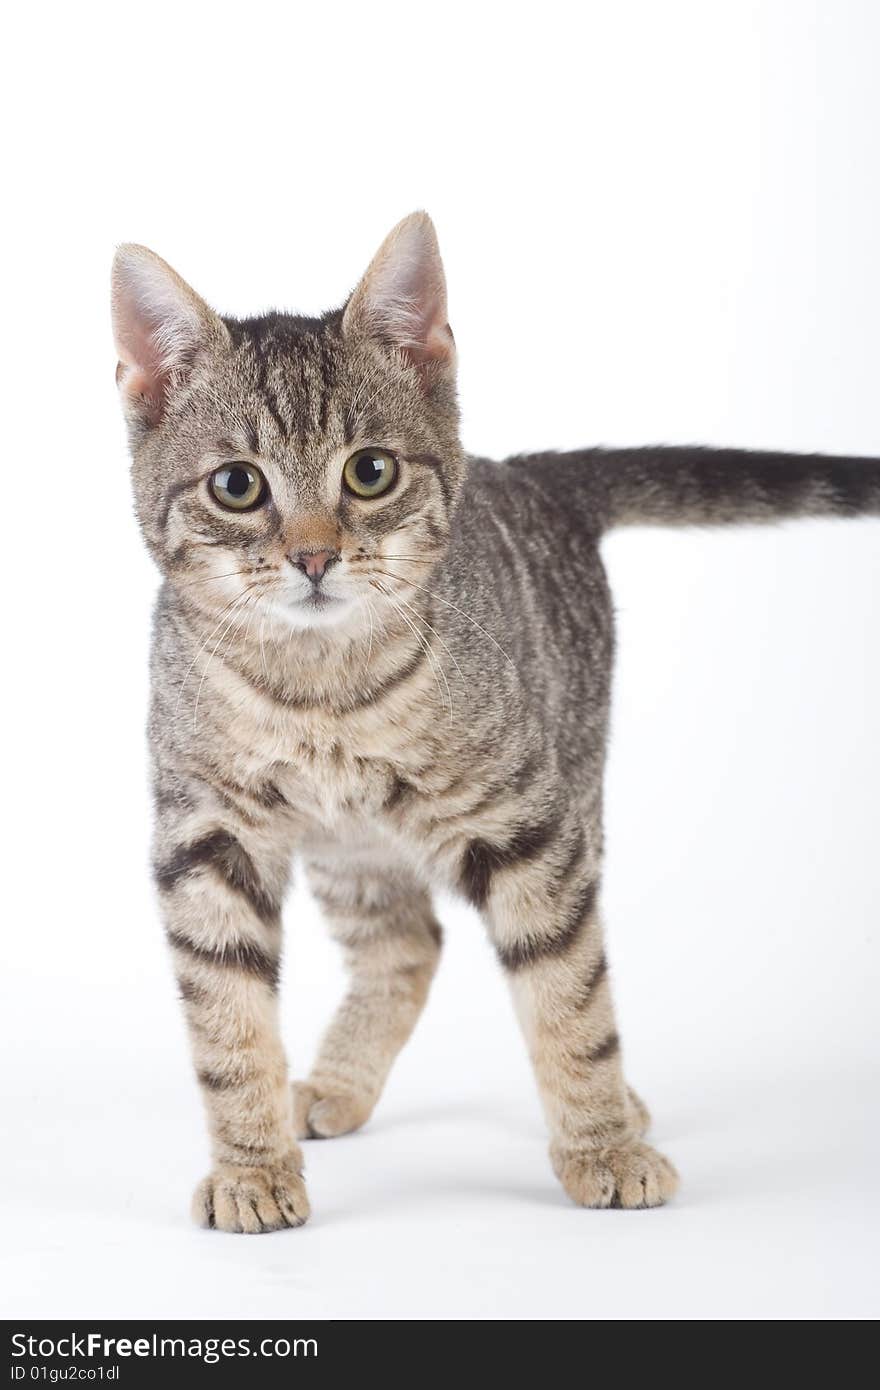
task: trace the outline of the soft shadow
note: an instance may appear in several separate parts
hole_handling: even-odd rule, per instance
[[[365,1128],[369,1133],[391,1134],[404,1129],[422,1127],[432,1124],[452,1124],[458,1122],[490,1126],[495,1132],[500,1130],[521,1138],[533,1138],[543,1133],[540,1127],[529,1121],[528,1117],[509,1110],[503,1110],[478,1102],[465,1103],[455,1102],[422,1107],[384,1115],[380,1108]]]

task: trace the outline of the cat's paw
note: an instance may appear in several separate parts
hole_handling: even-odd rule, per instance
[[[627,1100],[626,1104],[628,1119],[633,1130],[639,1137],[643,1137],[647,1132],[650,1126],[651,1119],[649,1110],[636,1092],[631,1087],[627,1087]]]
[[[310,1208],[302,1176],[292,1162],[263,1167],[220,1165],[201,1183],[194,1194],[192,1210],[195,1221],[201,1226],[229,1232],[255,1234],[301,1226],[308,1219]]]
[[[576,1151],[552,1149],[551,1154],[554,1169],[569,1197],[579,1205],[596,1208],[647,1208],[661,1205],[673,1196],[678,1186],[678,1176],[674,1167],[664,1156],[643,1142],[635,1140],[627,1144],[612,1148]]]
[[[358,1128],[366,1122],[372,1110],[372,1102],[365,1100],[354,1093],[340,1090],[331,1090],[310,1082],[293,1082],[294,1131],[297,1139],[338,1137]]]

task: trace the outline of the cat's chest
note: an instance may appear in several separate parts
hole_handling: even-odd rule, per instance
[[[237,722],[237,760],[250,781],[270,777],[289,804],[310,824],[338,831],[349,821],[380,821],[388,815],[402,782],[409,786],[429,769],[440,769],[447,759],[447,746],[434,716],[414,702],[406,720],[388,718],[382,711],[369,709],[357,714],[337,716],[329,712],[292,713],[280,719]]]
[[[348,820],[381,817],[397,778],[396,764],[384,757],[359,751],[341,739],[325,744],[304,738],[298,740],[288,759],[273,768],[274,780],[290,805],[296,807],[310,822],[336,829]]]
[[[232,689],[234,716],[225,726],[225,744],[243,784],[274,782],[289,807],[311,828],[344,833],[355,821],[362,827],[373,823],[380,832],[384,826],[398,839],[396,808],[401,788],[406,786],[412,813],[448,776],[448,768],[455,760],[453,732],[444,709],[438,710],[432,687],[416,679],[395,692],[395,697],[340,711],[325,707],[292,708],[266,698],[258,688]]]

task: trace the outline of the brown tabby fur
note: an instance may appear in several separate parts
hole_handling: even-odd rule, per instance
[[[600,921],[602,791],[613,646],[612,607],[598,546],[604,531],[623,522],[704,523],[880,512],[880,465],[875,461],[689,449],[606,451],[523,457],[501,464],[465,457],[459,440],[454,358],[440,257],[430,219],[417,213],[394,229],[344,308],[314,320],[277,313],[244,322],[219,318],[157,257],[140,247],[121,247],[114,266],[113,299],[120,387],[130,432],[137,514],[164,581],[155,614],[151,730],[156,806],[155,875],[213,1140],[214,1168],[195,1194],[196,1219],[227,1231],[257,1232],[301,1224],[309,1214],[298,1138],[339,1135],[366,1122],[424,1005],[442,938],[430,899],[435,885],[454,886],[481,910],[514,997],[548,1120],[553,1167],[573,1201],[590,1206],[652,1207],[672,1196],[678,1179],[669,1161],[642,1141],[648,1113],[626,1086]],[[296,854],[348,959],[350,988],[324,1038],[311,1076],[291,1089],[277,1023],[282,901]],[[354,497],[342,484],[344,462],[360,447],[383,448],[398,460],[397,485],[377,498]],[[209,487],[214,470],[236,461],[259,467],[268,487],[263,504],[247,513],[223,510]],[[302,558],[327,555],[323,579],[309,580]]]

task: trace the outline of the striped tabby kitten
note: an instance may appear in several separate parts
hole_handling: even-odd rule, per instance
[[[435,884],[455,887],[480,910],[513,994],[547,1115],[553,1167],[570,1198],[586,1206],[652,1207],[672,1196],[678,1179],[671,1164],[643,1140],[648,1114],[625,1080],[598,909],[602,854],[602,791],[613,646],[612,605],[598,547],[607,529],[628,523],[717,523],[880,512],[880,462],[694,449],[589,450],[492,462],[465,457],[459,440],[454,351],[438,244],[429,217],[416,212],[392,231],[344,308],[314,319],[275,313],[241,321],[216,315],[161,259],[139,246],[122,246],[114,262],[112,298],[120,393],[129,429],[137,510],[147,544],[165,577],[155,612],[150,729],[156,800],[155,875],[213,1141],[213,1169],[194,1197],[197,1221],[231,1232],[260,1232],[304,1223],[309,1213],[298,1138],[338,1136],[365,1124],[425,1002],[442,943],[430,896]],[[324,1037],[311,1076],[291,1088],[277,1020],[282,909],[293,854],[298,854],[350,968],[350,988]]]

